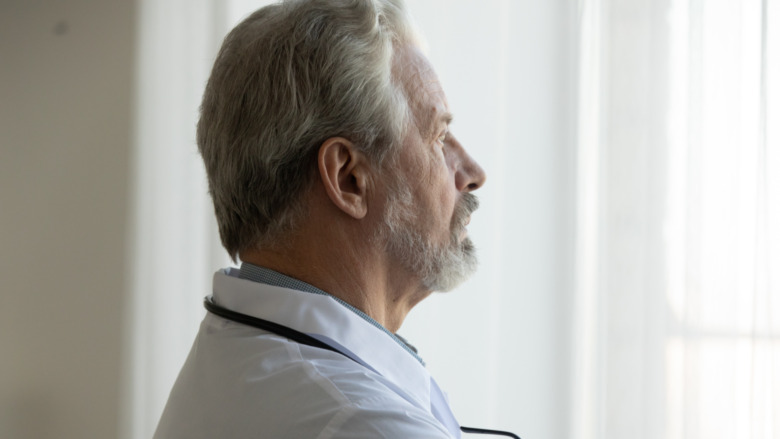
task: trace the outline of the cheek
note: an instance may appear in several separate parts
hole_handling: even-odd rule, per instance
[[[435,211],[431,213],[435,216],[436,227],[441,230],[449,232],[452,226],[455,207],[457,200],[456,194],[446,186],[441,186],[436,189],[435,198],[433,201]]]
[[[440,155],[438,159],[431,162],[428,171],[425,183],[420,190],[425,191],[428,195],[429,205],[432,210],[431,214],[437,216],[442,223],[446,219],[448,225],[456,203],[458,194],[454,182],[454,173],[444,158]]]

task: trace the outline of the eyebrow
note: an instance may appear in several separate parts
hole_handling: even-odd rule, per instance
[[[428,136],[435,136],[439,128],[439,124],[443,123],[449,126],[453,120],[454,116],[449,111],[445,111],[435,117],[430,121],[427,129],[428,133]]]
[[[449,126],[452,122],[454,118],[453,114],[447,111],[443,113],[443,114],[439,116],[438,121],[443,122]]]

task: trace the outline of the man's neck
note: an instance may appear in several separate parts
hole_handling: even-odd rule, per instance
[[[253,250],[242,253],[241,259],[245,262],[272,270],[311,285],[340,299],[363,312],[394,334],[400,327],[411,308],[431,293],[418,288],[408,274],[393,269],[386,256],[376,251],[368,252],[363,248],[351,246],[329,246],[317,241],[311,242],[308,250],[296,251],[297,245],[287,245],[283,251],[265,250]],[[328,249],[340,248],[339,254],[332,254]]]

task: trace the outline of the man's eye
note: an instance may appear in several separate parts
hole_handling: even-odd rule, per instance
[[[441,134],[437,139],[437,143],[438,142],[443,145],[446,139],[447,135],[446,131],[445,133]]]

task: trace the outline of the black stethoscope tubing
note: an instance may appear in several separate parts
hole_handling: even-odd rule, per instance
[[[274,334],[279,335],[301,344],[323,349],[331,351],[342,355],[354,361],[354,359],[335,348],[313,337],[286,326],[266,320],[244,314],[228,309],[216,304],[211,296],[204,298],[204,306],[207,311],[220,317],[255,328],[261,329]],[[510,432],[460,426],[461,432],[468,433],[506,436],[517,439],[521,439],[520,437]]]

